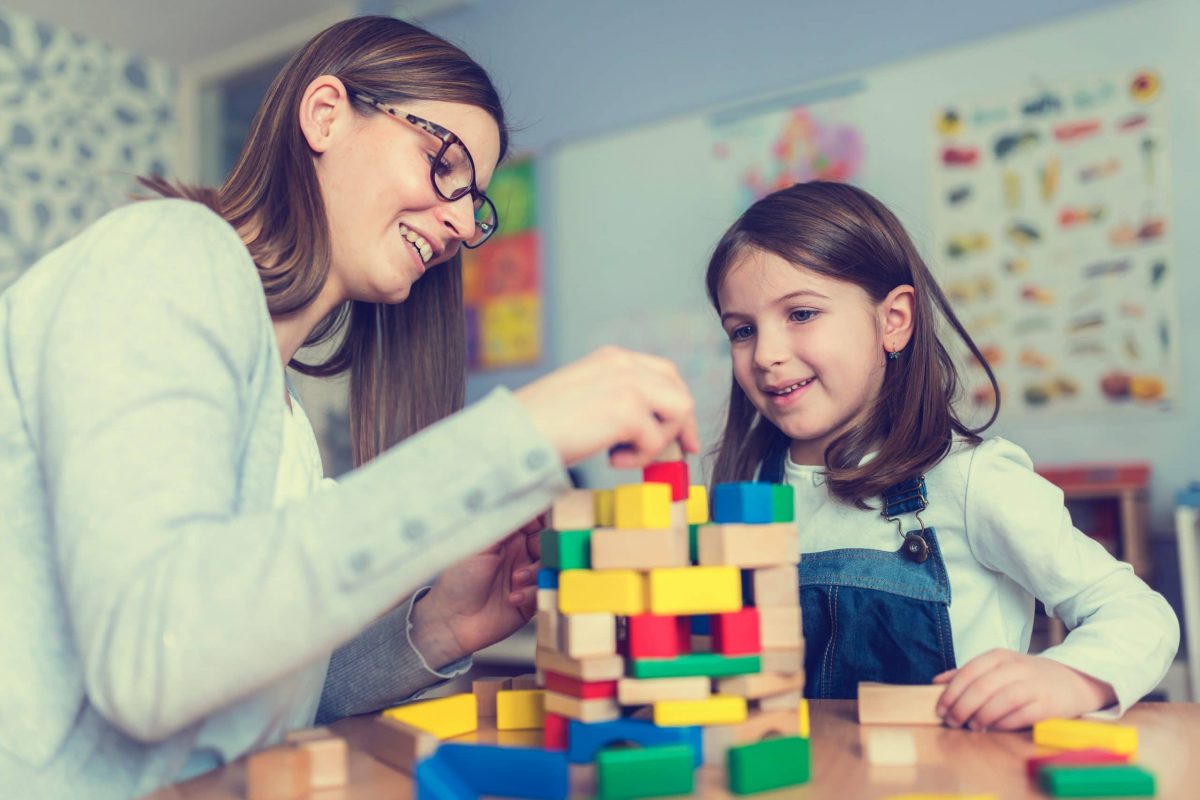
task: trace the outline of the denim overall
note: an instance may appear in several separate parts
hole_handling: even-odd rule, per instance
[[[937,673],[956,667],[948,610],[951,599],[950,586],[934,529],[922,525],[919,531],[908,533],[897,552],[850,548],[804,554],[798,567],[805,642],[806,697],[821,699],[853,699],[860,681],[900,684],[928,684]],[[923,478],[916,478],[886,490],[883,515],[890,519],[926,508],[927,500]],[[764,461],[758,480],[782,483],[785,451]]]

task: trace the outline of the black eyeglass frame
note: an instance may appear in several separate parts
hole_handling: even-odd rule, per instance
[[[350,92],[351,98],[360,100],[386,113],[396,120],[405,121],[438,138],[443,143],[430,166],[430,181],[438,197],[447,202],[454,202],[469,193],[472,197],[473,204],[478,203],[476,210],[486,204],[490,209],[494,222],[490,227],[485,223],[475,222],[477,229],[484,234],[478,241],[472,244],[464,240],[462,244],[468,249],[475,249],[487,242],[499,227],[499,215],[493,202],[483,191],[479,190],[475,181],[476,170],[473,158],[465,143],[456,134],[437,124],[412,114],[401,114],[393,107],[367,95],[357,92]],[[471,180],[469,185],[465,186],[448,196],[439,187],[436,174],[437,166],[449,148],[456,144],[461,146],[471,168]]]

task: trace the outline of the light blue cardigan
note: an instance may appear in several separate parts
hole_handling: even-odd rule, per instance
[[[542,510],[569,485],[561,462],[520,405],[504,390],[399,445],[333,488],[277,511],[271,508],[282,434],[284,373],[256,269],[235,232],[209,209],[183,200],[139,202],[110,214],[36,264],[0,297],[0,762],[0,787],[7,798],[116,798],[142,794],[179,776],[202,720],[336,650],[321,701],[321,716],[369,711],[411,694],[439,678],[422,667],[405,634],[405,598],[450,563],[480,549]]]

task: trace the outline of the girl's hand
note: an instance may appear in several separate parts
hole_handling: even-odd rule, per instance
[[[1050,718],[1071,718],[1112,705],[1117,701],[1112,686],[1050,659],[996,648],[973,659],[961,668],[944,672],[934,677],[933,682],[948,685],[936,707],[946,724],[955,727],[965,726],[975,730],[1015,730],[1028,728],[1036,722]]]
[[[604,347],[518,390],[514,395],[529,411],[536,425],[555,447],[565,465],[570,466],[593,455],[620,445],[609,457],[613,467],[622,469],[639,468],[649,463],[676,439],[687,453],[699,452],[699,441],[692,397],[672,361],[613,347]]]
[[[429,665],[437,669],[505,638],[525,625],[536,611],[536,574],[540,566],[540,545],[537,534],[545,527],[545,516],[540,516],[491,547],[452,566],[442,572],[429,592],[413,606],[411,640]]]

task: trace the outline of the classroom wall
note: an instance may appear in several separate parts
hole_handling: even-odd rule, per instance
[[[173,100],[176,76],[166,65],[0,7],[0,281],[0,292],[39,257],[109,210],[127,201],[134,174],[169,173],[174,133]]]

